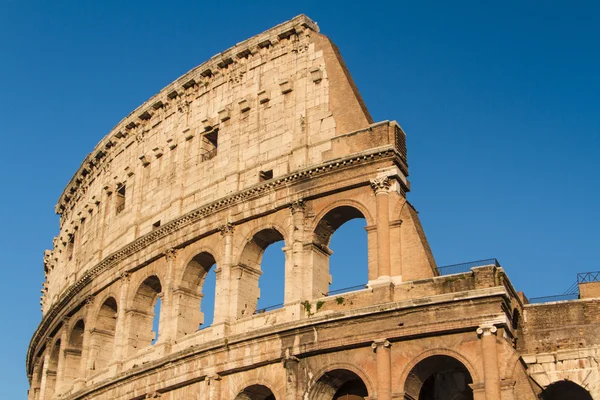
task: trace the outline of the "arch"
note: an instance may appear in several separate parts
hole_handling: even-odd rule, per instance
[[[158,325],[157,332],[153,332],[153,324],[155,317],[155,308],[162,293],[162,287],[161,282],[157,275],[153,274],[145,278],[143,282],[138,286],[132,300],[131,308],[126,312],[128,336],[128,355],[133,355],[140,349],[147,347],[153,344],[153,340],[157,339],[161,324],[159,321]]]
[[[55,392],[57,388],[57,381],[58,367],[60,355],[61,342],[60,338],[55,340],[48,350],[50,355],[48,362],[48,367],[46,373],[46,380],[44,393],[46,398],[51,398]],[[40,378],[40,385],[42,380]]]
[[[252,384],[254,385],[247,386],[241,391],[236,395],[235,400],[277,400],[274,394],[270,388],[264,385],[260,384]]]
[[[586,389],[576,383],[569,380],[562,380],[551,383],[543,390],[540,396],[541,400],[592,400],[592,397]]]
[[[202,308],[203,304],[208,302],[203,302],[205,281],[210,271],[213,270],[216,263],[215,257],[209,252],[205,251],[201,251],[191,258],[183,269],[181,279],[178,285],[174,290],[174,311],[177,316],[177,323],[176,335],[178,338],[192,333],[197,331],[202,324],[208,326],[212,323],[212,319],[215,303],[215,295],[208,303],[212,307],[211,317],[206,325],[205,322],[205,316],[206,308]]]
[[[311,387],[309,391],[309,400],[359,400],[364,399],[369,396],[370,392],[364,379],[357,373],[346,368],[331,368],[331,365],[329,370],[318,375],[319,377]]]
[[[284,230],[280,230],[273,225],[267,227],[263,227],[254,231],[247,241],[240,255],[238,264],[232,268],[232,273],[239,278],[234,281],[237,287],[233,288],[232,296],[235,309],[235,313],[234,317],[239,318],[252,315],[257,311],[258,301],[261,296],[261,292],[259,280],[264,271],[262,266],[263,256],[267,248],[273,244],[281,241],[285,242]],[[283,303],[283,290],[281,296],[272,296],[278,300],[272,302]],[[283,282],[280,284],[271,283],[270,287],[279,287],[284,288],[285,284]],[[280,265],[281,270],[285,272],[285,265]],[[273,266],[272,267],[279,268],[279,266]]]
[[[483,381],[478,371],[470,361],[460,353],[454,350],[447,348],[437,348],[424,351],[412,359],[404,368],[400,376],[401,386],[400,390],[404,391],[404,384],[411,370],[421,361],[429,357],[439,355],[443,355],[454,358],[464,365],[473,379],[473,382],[477,383]]]
[[[473,378],[468,369],[464,364],[457,359],[451,356],[438,354],[426,357],[417,362],[411,369],[406,377],[403,390],[405,395],[404,399],[417,400],[427,400],[431,399],[442,400],[473,400],[473,392],[470,386],[473,382]]]
[[[63,387],[68,388],[77,378],[81,377],[81,364],[85,331],[85,323],[83,319],[78,319],[73,325],[69,334],[66,348],[64,354],[64,364],[62,376],[64,384]]]
[[[96,315],[95,327],[91,334],[91,368],[93,370],[100,370],[108,367],[113,355],[117,321],[118,310],[117,301],[113,296],[109,296],[103,302]]]
[[[342,199],[334,201],[323,208],[316,214],[312,222],[313,223],[307,227],[312,231],[315,231],[319,223],[323,218],[327,214],[336,208],[347,207],[353,208],[359,211],[365,219],[368,226],[375,225],[376,221],[367,207],[362,203],[358,201],[350,199]]]
[[[341,205],[328,208],[327,212],[321,216],[312,232],[313,245],[310,258],[315,276],[331,278],[323,280],[317,280],[318,292],[327,294],[333,289],[340,292],[356,289],[362,285],[366,284],[369,279],[368,266],[368,236],[365,230],[357,224],[346,225],[350,220],[361,219],[367,221],[362,211],[353,205]],[[358,240],[350,246],[343,246],[338,244],[342,251],[335,255],[330,248],[332,238],[339,228],[347,230],[345,240]],[[348,273],[349,267],[353,268],[352,274]],[[365,272],[359,275],[358,271]]]

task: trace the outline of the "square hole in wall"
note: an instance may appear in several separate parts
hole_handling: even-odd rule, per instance
[[[266,181],[272,179],[273,177],[273,170],[271,169],[272,170],[260,171],[259,174],[260,182]]]

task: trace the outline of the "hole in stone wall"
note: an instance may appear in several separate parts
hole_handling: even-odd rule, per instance
[[[259,176],[260,182],[266,181],[272,179],[273,177],[273,170],[271,169],[272,170],[261,171],[259,172]]]

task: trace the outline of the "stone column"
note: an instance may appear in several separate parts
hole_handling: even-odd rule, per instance
[[[477,328],[477,333],[481,340],[482,355],[484,375],[486,400],[501,400],[500,385],[500,380],[498,368],[498,359],[496,343],[496,338],[497,328],[492,325],[484,325]]]
[[[285,395],[285,400],[298,400],[298,369],[299,359],[294,356],[286,356],[282,361],[283,365],[286,370]]]
[[[92,335],[95,325],[95,317],[93,313],[94,296],[88,296],[86,299],[85,312],[86,316],[85,321],[85,327],[83,335],[83,339],[81,352],[80,369],[78,376],[75,381],[75,389],[78,389],[84,386],[86,378],[92,365],[88,365],[88,360],[90,360],[93,366],[92,354],[92,348],[94,347],[92,341]]]
[[[129,273],[125,272],[121,274],[120,279],[121,284],[118,303],[117,320],[115,331],[115,335],[114,350],[112,360],[112,365],[116,366],[110,369],[119,370],[121,362],[127,357],[127,348],[128,330],[126,324],[126,312],[127,306],[130,277]]]
[[[28,393],[28,400],[39,400],[39,396],[40,388],[38,380],[41,380],[40,371],[39,369],[40,367],[39,363],[44,361],[39,359],[34,362],[33,370],[33,374],[30,376],[30,380],[31,384]]]
[[[377,400],[391,400],[392,396],[391,389],[391,343],[385,339],[379,339],[372,342],[372,347],[376,354],[377,378]]]
[[[305,276],[304,270],[306,266],[304,259],[304,248],[303,244],[304,236],[304,226],[306,205],[303,200],[293,201],[290,207],[291,217],[292,222],[291,227],[292,230],[291,235],[292,240],[291,251],[291,261],[286,264],[290,266],[288,271],[285,271],[285,292],[284,303],[289,303],[300,300],[312,297],[304,292],[304,288],[308,281]]]
[[[215,375],[207,376],[206,381],[208,396],[208,400],[219,400],[221,396],[221,377],[216,374]]]
[[[54,387],[54,393],[61,393],[67,389],[64,380],[64,372],[66,360],[66,354],[68,347],[68,329],[69,317],[64,317],[62,326],[61,330],[60,345],[59,354],[56,371],[56,379]]]
[[[233,237],[234,227],[231,223],[227,223],[220,227],[220,230],[224,245],[224,250],[221,265],[217,265],[216,274],[216,292],[215,301],[214,324],[216,324],[228,322],[231,315],[235,315],[235,310],[232,310],[230,291],[231,285],[231,274],[233,251]]]
[[[165,259],[167,266],[166,280],[162,287],[161,308],[160,313],[159,328],[160,334],[158,340],[164,345],[165,355],[170,353],[170,349],[172,342],[176,338],[177,318],[178,316],[174,306],[173,291],[175,271],[176,271],[177,251],[176,249],[170,248],[165,253]]]
[[[46,341],[46,352],[44,357],[41,380],[40,384],[39,399],[44,400],[46,399],[46,391],[47,379],[48,369],[50,361],[50,357],[52,349],[52,338],[48,338]]]
[[[391,186],[391,181],[386,177],[370,180],[371,186],[375,193],[376,199],[376,215],[378,259],[377,258],[378,266],[377,275],[378,279],[387,279],[391,276],[390,255],[390,237],[389,214],[389,190]]]

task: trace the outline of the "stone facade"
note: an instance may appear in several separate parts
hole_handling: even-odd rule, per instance
[[[531,305],[513,289],[502,268],[495,262],[458,275],[440,276],[414,207],[405,199],[409,188],[405,133],[395,121],[373,122],[338,51],[307,16],[299,16],[220,53],[175,81],[122,120],[88,155],[60,197],[55,211],[60,214],[60,233],[44,256],[45,276],[41,302],[43,318],[32,339],[27,356],[30,400],[69,399],[176,399],[327,400],[344,396],[365,398],[526,400],[566,390],[547,391],[565,380],[599,398],[600,306],[597,287],[586,286],[587,299],[555,304]],[[368,242],[368,285],[360,290],[329,297],[329,240],[337,228],[353,218],[365,218]],[[267,246],[282,239],[285,244],[285,296],[282,308],[257,314],[262,255]],[[204,319],[201,309],[203,280],[212,267],[216,273],[215,320],[209,328],[198,330]],[[157,299],[161,302],[158,340],[152,327]]]

